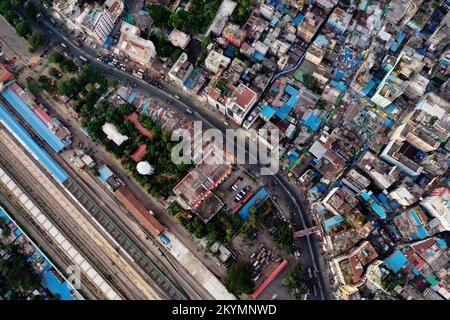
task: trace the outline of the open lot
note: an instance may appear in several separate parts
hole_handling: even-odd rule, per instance
[[[262,185],[261,183],[251,178],[246,172],[243,168],[234,168],[230,176],[220,185],[216,191],[216,193],[222,200],[225,204],[225,208],[230,212],[242,201],[247,197],[253,192],[257,191]],[[244,194],[239,201],[235,201],[235,199],[239,193]],[[247,190],[241,193],[245,187]]]

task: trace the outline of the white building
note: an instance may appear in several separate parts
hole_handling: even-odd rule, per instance
[[[215,74],[217,74],[222,71],[226,69],[231,62],[230,58],[229,58],[218,52],[214,50],[211,50],[205,60],[205,68]]]
[[[227,97],[223,97],[219,89],[214,88],[209,92],[207,96],[207,100],[209,104],[222,112],[229,117],[235,122],[241,126],[244,120],[251,110],[257,100],[257,93],[252,90],[245,85],[241,83],[237,86],[239,87],[232,88],[232,92],[231,96]]]
[[[169,36],[168,39],[174,46],[179,47],[183,49],[187,48],[186,47],[189,43],[191,39],[190,35],[187,34],[176,29],[173,29],[173,30]]]
[[[134,61],[139,63],[145,66],[150,64],[151,61],[155,58],[156,54],[156,50],[154,45],[152,41],[140,37],[140,32],[139,28],[124,21],[122,24],[120,31],[121,31],[121,35],[117,46],[117,50],[123,53],[128,56]]]
[[[430,194],[430,196],[426,197],[420,204],[428,213],[439,221],[443,229],[442,231],[450,231],[450,190],[444,187],[440,187],[433,190]]]
[[[174,64],[169,71],[168,75],[169,79],[173,81],[177,86],[182,87],[183,87],[184,81],[189,77],[193,70],[193,65],[189,62],[187,54],[183,52],[180,56],[179,58]]]
[[[102,127],[102,131],[106,134],[108,139],[113,141],[115,144],[119,146],[124,142],[129,139],[127,135],[122,135],[114,125],[110,123],[105,123]]]

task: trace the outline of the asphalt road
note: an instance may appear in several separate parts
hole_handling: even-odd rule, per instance
[[[72,43],[68,35],[54,27],[48,20],[43,20],[40,25],[45,33],[49,34],[54,43],[64,42],[69,46],[68,51],[77,58],[80,54],[89,59],[89,63],[100,70],[106,75],[126,83],[134,82],[136,85],[136,89],[141,91],[148,95],[156,96],[161,99],[171,101],[171,107],[181,113],[185,113],[186,117],[192,120],[199,120],[203,122],[204,129],[211,128],[217,128],[223,132],[230,127],[225,124],[223,120],[223,115],[215,111],[211,108],[206,107],[199,102],[188,96],[181,91],[165,84],[163,88],[159,89],[120,70],[102,63],[96,60],[97,55],[95,51],[86,47],[79,48]],[[327,268],[324,263],[316,234],[296,240],[296,244],[302,249],[302,261],[305,265],[310,266],[317,271],[318,276],[319,296],[320,299],[333,299],[329,283]],[[292,207],[292,223],[295,229],[298,230],[313,226],[313,222],[304,209],[306,202],[304,197],[301,193],[301,189],[285,179],[280,173],[272,176],[278,183],[280,189],[277,196],[285,201],[287,206]],[[261,165],[247,165],[246,168],[259,170]],[[187,107],[194,111],[192,115],[186,113]],[[179,99],[174,98],[175,95],[179,96]]]

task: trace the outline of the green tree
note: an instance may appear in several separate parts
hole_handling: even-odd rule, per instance
[[[22,21],[18,23],[17,23],[15,27],[15,29],[18,35],[22,37],[26,37],[31,31],[31,29],[29,23],[26,21]]]
[[[228,268],[226,273],[225,284],[226,288],[231,292],[237,295],[239,295],[243,293],[250,294],[254,291],[254,284],[251,279],[251,265],[248,263],[243,264],[239,264],[235,263]]]
[[[9,225],[5,224],[2,227],[2,232],[1,234],[3,238],[9,238],[11,236],[12,232],[11,227],[10,229]]]
[[[180,205],[175,201],[172,201],[169,206],[168,208],[168,212],[173,215],[175,215],[179,213],[182,209]]]
[[[57,64],[61,63],[64,59],[64,56],[62,54],[55,50],[54,50],[49,54],[48,58],[49,62]]]
[[[41,94],[41,88],[37,82],[33,79],[31,79],[27,81],[28,88],[30,93],[34,95],[35,96],[37,96]]]
[[[273,239],[277,246],[288,253],[292,253],[293,251],[294,240],[293,235],[293,231],[291,227],[288,222],[282,221],[275,230],[273,234]]]
[[[432,126],[433,126],[438,119],[438,117],[436,116],[431,116],[429,121],[429,125]]]
[[[24,15],[28,18],[32,19],[36,18],[37,13],[38,15],[39,10],[38,8],[34,2],[29,0],[29,1],[26,2],[24,6]]]
[[[7,1],[1,1],[0,4],[0,14],[4,16],[9,13],[12,12],[12,6],[10,2],[11,1],[5,0]]]
[[[244,225],[241,231],[241,234],[245,240],[250,240],[254,239],[254,235],[257,230],[258,226],[258,223],[255,214],[251,214],[248,219],[246,223]]]
[[[71,97],[75,94],[79,92],[76,80],[72,78],[73,79],[70,79],[59,82],[58,87],[58,93],[63,96]]]
[[[47,43],[47,39],[43,33],[37,30],[34,30],[31,35],[28,39],[29,44],[29,48],[30,52],[34,52],[36,51]]]
[[[127,103],[124,103],[119,106],[118,110],[122,115],[127,116],[125,115],[129,115],[134,111],[134,107],[131,104]]]
[[[28,258],[19,252],[15,246],[13,246],[10,253],[11,257],[10,259],[1,261],[0,265],[0,269],[3,271],[3,275],[11,289],[16,290],[22,290],[28,292],[32,291],[40,285],[40,280],[38,276],[32,269],[29,263],[26,258]]]
[[[161,28],[167,28],[168,26],[169,21],[171,13],[171,12],[161,5],[151,4],[149,7],[150,13],[155,26]]]
[[[308,89],[313,90],[315,88],[317,80],[316,79],[314,76],[308,74],[304,74],[306,75],[303,75],[303,83]]]

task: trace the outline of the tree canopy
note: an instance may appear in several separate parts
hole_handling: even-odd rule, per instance
[[[253,293],[254,289],[254,284],[251,279],[251,265],[248,263],[243,264],[239,264],[235,263],[228,268],[226,274],[225,285],[228,290],[233,293],[237,295],[244,293],[249,294]]]

